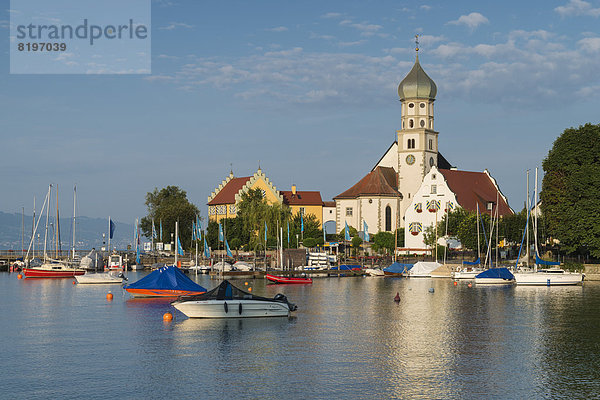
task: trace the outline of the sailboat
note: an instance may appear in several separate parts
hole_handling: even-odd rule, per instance
[[[542,260],[539,256],[538,249],[537,226],[537,211],[534,215],[534,224],[535,256],[535,262],[533,270],[522,270],[514,274],[517,285],[532,285],[545,286],[568,285],[575,285],[582,284],[585,276],[583,273],[565,271],[558,267],[561,263]],[[535,183],[534,204],[537,207],[538,177],[538,171],[536,167]],[[544,266],[541,269],[537,266]]]
[[[71,267],[62,262],[55,259],[51,259],[48,255],[47,249],[49,218],[49,211],[52,185],[49,185],[48,191],[34,230],[34,234],[28,249],[27,258],[29,262],[27,266],[23,268],[23,272],[26,278],[71,278],[75,276],[79,276],[84,274],[85,270]],[[42,265],[34,267],[30,266],[32,261],[28,259],[30,250],[40,221],[43,215],[44,207],[46,210],[46,223],[44,241],[44,260]],[[56,193],[56,215],[55,230],[54,234],[56,251],[55,258],[58,258],[58,250],[60,239],[60,232],[58,206],[58,187]]]
[[[472,262],[466,261],[462,263],[463,267],[459,271],[453,272],[452,279],[474,279],[476,275],[480,274],[484,270],[481,268],[480,253],[480,231],[479,226],[480,222],[479,215],[479,204],[477,204],[477,247],[478,259]]]

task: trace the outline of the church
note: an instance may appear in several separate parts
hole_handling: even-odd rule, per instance
[[[385,231],[393,232],[396,228],[405,228],[405,252],[422,253],[428,251],[424,241],[424,233],[427,227],[433,225],[443,217],[443,213],[460,206],[474,213],[477,209],[495,213],[497,207],[500,216],[514,213],[495,181],[487,170],[483,172],[460,171],[451,165],[439,152],[438,143],[439,132],[434,129],[434,103],[438,87],[419,64],[418,47],[415,62],[410,71],[397,87],[401,105],[401,129],[397,130],[397,137],[369,173],[349,189],[334,197],[336,208],[336,224],[338,231],[347,224],[362,232],[367,229],[369,234]]]

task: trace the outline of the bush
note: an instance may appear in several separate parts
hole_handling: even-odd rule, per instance
[[[303,246],[308,248],[312,248],[316,246],[317,244],[317,240],[313,238],[305,238],[303,241]]]

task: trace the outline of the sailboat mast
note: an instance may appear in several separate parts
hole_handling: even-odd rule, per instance
[[[56,209],[55,240],[55,249],[56,255],[55,253],[56,260],[60,256],[59,252],[60,248],[60,242],[61,240],[60,235],[59,214],[59,198],[58,183],[56,186]]]
[[[75,244],[76,224],[76,185],[74,186],[73,205],[73,218],[72,225],[73,223],[72,230],[72,255],[73,261],[75,258],[75,254],[76,256],[75,249]]]
[[[535,184],[534,205],[536,208],[534,216],[534,224],[533,228],[534,228],[535,251],[535,253],[536,258],[534,265],[534,272],[537,272],[537,266],[538,248],[537,225],[537,212],[538,214],[537,206],[538,200],[537,202],[538,186],[538,169],[536,166],[535,175]]]
[[[32,247],[33,257],[35,257],[35,239],[34,241],[35,235],[35,220],[36,210],[35,201],[35,197],[34,195],[33,205],[33,209],[32,228],[32,235],[31,233]]]
[[[527,212],[528,214],[530,209],[529,190],[529,170],[528,168],[526,178],[527,176],[526,183],[527,187],[526,188],[526,204]],[[529,230],[527,227],[526,238],[526,255],[527,265],[529,268],[529,255],[530,257],[529,250],[530,252],[529,245]]]
[[[479,211],[478,202],[477,204],[477,249],[478,259],[480,262],[480,236],[479,219]]]
[[[499,195],[497,190],[496,203],[496,255],[496,266],[498,266],[498,259],[499,253],[498,255],[499,247],[498,237],[499,233]]]
[[[48,235],[49,215],[50,202],[51,194],[51,189],[52,185],[49,185],[48,196],[47,194],[48,199],[46,207],[47,211],[46,212],[46,223],[44,239],[44,262],[46,262],[47,258],[47,239]]]
[[[22,238],[21,251],[22,259],[24,256],[24,207],[22,207]]]
[[[179,265],[178,264],[178,252],[179,248],[178,229],[178,221],[175,221],[175,245],[176,249],[175,250],[175,266]]]

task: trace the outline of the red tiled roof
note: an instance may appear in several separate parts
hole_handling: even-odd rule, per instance
[[[346,191],[333,198],[335,199],[348,198],[354,198],[365,195],[384,196],[401,196],[397,190],[397,182],[396,173],[394,169],[390,167],[379,167],[377,167],[363,178],[356,184]]]
[[[295,195],[292,194],[292,191],[279,191],[283,197],[284,204],[291,205],[305,206],[314,205],[324,205],[319,191],[296,191]]]
[[[235,196],[239,191],[248,181],[252,177],[242,177],[238,178],[232,178],[221,190],[208,204],[209,206],[214,205],[231,204],[235,204]]]
[[[515,214],[509,206],[499,190],[494,184],[490,176],[484,172],[461,171],[457,170],[439,169],[447,182],[449,187],[455,195],[460,206],[469,211],[476,212],[478,203],[480,212],[486,212],[488,202],[496,203],[497,192],[498,194],[499,209],[498,211],[500,216]]]
[[[336,207],[336,205],[335,201],[324,201],[323,204],[324,207]]]

